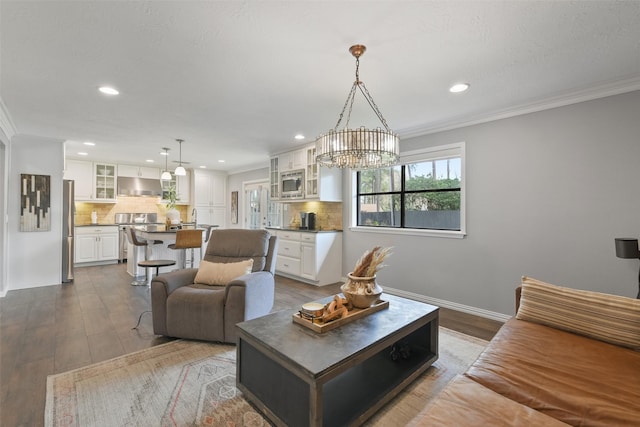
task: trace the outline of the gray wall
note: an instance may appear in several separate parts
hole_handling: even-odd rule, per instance
[[[252,181],[263,180],[269,180],[269,167],[264,168],[232,174],[228,175],[228,192],[234,191],[238,191],[239,196],[238,219],[238,224],[231,224],[229,219],[228,228],[243,228],[244,208],[245,204],[244,200],[243,183]]]
[[[7,254],[8,282],[7,290],[27,288],[59,284],[62,279],[62,186],[64,162],[64,150],[63,141],[50,138],[20,135],[11,139],[11,164],[8,177],[8,236],[9,250]],[[20,177],[22,173],[50,175],[51,179],[51,231],[20,232]]]
[[[638,237],[640,229],[640,91],[629,93],[401,141],[401,152],[466,141],[467,235],[465,239],[456,239],[349,232],[351,200],[345,199],[343,274],[348,273],[362,253],[375,245],[395,246],[394,254],[379,275],[380,285],[509,316],[514,310],[514,290],[523,274],[560,285],[633,297],[638,293],[638,271],[640,261],[615,258],[614,237]],[[349,180],[345,178],[345,194],[349,194]]]

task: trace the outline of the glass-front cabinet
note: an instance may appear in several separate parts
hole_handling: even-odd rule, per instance
[[[279,193],[279,157],[272,157],[270,160],[270,196],[271,200],[278,200],[280,196]]]
[[[318,165],[316,161],[316,149],[315,145],[314,145],[306,149],[307,164],[306,169],[306,198],[317,198],[319,194],[318,191]]]
[[[116,165],[112,164],[94,163],[94,179],[95,199],[100,201],[111,200],[116,200],[116,182],[117,172]]]

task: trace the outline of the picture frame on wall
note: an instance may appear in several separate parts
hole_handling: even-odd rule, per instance
[[[21,174],[20,183],[20,231],[24,232],[47,231],[51,231],[51,179],[50,175]]]
[[[233,224],[237,224],[238,222],[238,191],[232,191],[231,194],[231,223]]]

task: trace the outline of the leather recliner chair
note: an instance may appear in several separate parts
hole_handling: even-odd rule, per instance
[[[243,275],[231,281],[225,286],[213,286],[193,283],[198,270],[194,268],[178,270],[156,276],[151,283],[151,297],[154,334],[173,337],[231,343],[235,343],[237,338],[235,324],[268,314],[273,307],[275,287],[275,259],[277,251],[277,237],[264,230],[225,229],[212,231],[203,260],[215,263],[225,263],[242,261],[250,258],[254,260],[251,273]]]

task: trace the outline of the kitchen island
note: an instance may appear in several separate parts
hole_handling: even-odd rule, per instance
[[[134,227],[138,239],[151,241],[155,240],[159,240],[163,242],[162,244],[150,245],[148,259],[167,259],[176,261],[176,266],[160,267],[160,273],[168,272],[179,268],[182,264],[182,255],[186,255],[187,265],[190,265],[191,255],[191,250],[176,250],[168,248],[168,245],[175,243],[177,229],[173,228],[169,228],[164,225],[143,225]],[[144,259],[144,253],[145,247],[134,246],[129,244],[128,251],[129,255],[127,263],[127,272],[134,277],[140,277],[145,275],[145,269],[137,266],[138,262]],[[200,250],[194,248],[193,255],[194,253],[193,267],[198,268],[202,256],[206,248],[206,238],[208,229],[218,227],[217,225],[200,225],[183,226],[183,229],[199,229],[203,231],[202,237],[203,239]]]

